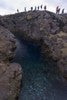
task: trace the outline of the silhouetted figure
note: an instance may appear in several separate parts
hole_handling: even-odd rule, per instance
[[[39,11],[39,7],[38,5],[38,9]]]
[[[33,11],[33,7],[31,7],[31,11]]]
[[[44,5],[41,5],[41,10],[43,6]]]
[[[64,9],[62,9],[62,14],[64,14]]]
[[[58,10],[58,14],[60,14],[60,7]]]
[[[25,13],[26,11],[26,6],[24,9]]]
[[[36,10],[36,5],[35,7],[35,12]]]
[[[46,12],[46,6],[45,4],[44,9]]]
[[[17,13],[19,13],[19,9],[17,9]]]
[[[60,9],[58,5],[56,8],[56,14],[59,14],[60,13]]]
[[[57,6],[56,9],[56,15],[58,12],[59,6]]]

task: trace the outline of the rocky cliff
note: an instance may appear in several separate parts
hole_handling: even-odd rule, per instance
[[[14,52],[16,48],[16,40],[14,36],[11,32],[4,28],[5,27],[0,26],[0,100],[16,100],[17,97],[20,89],[20,85],[22,76],[22,70],[20,65],[16,63],[10,63],[10,60],[13,59],[13,58],[15,54]]]
[[[6,28],[10,30],[12,33],[21,35],[23,39],[26,39],[24,40],[35,42],[40,46],[41,50],[41,53],[44,57],[46,54],[46,57],[51,58],[57,62],[57,65],[62,75],[66,80],[67,78],[67,14],[63,14],[62,16],[62,14],[58,15],[51,12],[45,11],[28,11],[30,12],[16,13],[18,14],[4,16],[0,18],[0,25],[1,25]]]

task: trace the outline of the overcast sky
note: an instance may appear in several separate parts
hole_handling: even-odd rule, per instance
[[[29,10],[31,6],[35,7],[36,6],[40,6],[41,4],[44,5],[42,6],[47,5],[47,10],[55,12],[56,6],[58,6],[59,5],[61,9],[65,8],[65,12],[67,12],[67,0],[0,0],[0,15],[8,14],[12,13],[16,13],[16,11],[18,8],[20,12],[24,11],[24,7],[28,8],[26,9]]]

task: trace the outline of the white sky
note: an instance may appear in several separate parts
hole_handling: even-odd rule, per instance
[[[67,12],[67,0],[0,0],[0,15],[3,15],[12,13],[16,13],[16,11],[18,8],[20,12],[24,11],[24,7],[28,8],[26,9],[29,10],[31,6],[35,7],[36,6],[40,6],[42,3],[43,7],[45,4],[47,6],[47,10],[54,12],[55,12],[56,6],[58,6],[59,5],[61,9],[65,8],[65,12]]]

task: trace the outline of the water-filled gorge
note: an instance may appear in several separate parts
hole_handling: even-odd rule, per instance
[[[21,64],[23,71],[23,75],[22,84],[21,91],[19,96],[19,100],[67,100],[67,95],[66,97],[67,91],[66,92],[67,88],[65,84],[65,86],[61,83],[59,83],[59,75],[57,75],[58,71],[57,73],[56,62],[55,64],[52,60],[45,58],[44,62],[42,58],[41,58],[39,46],[38,48],[37,45],[31,43],[27,43],[19,38],[18,37],[17,43],[18,47],[16,51],[16,55],[13,61],[15,62],[19,62],[17,63]]]

